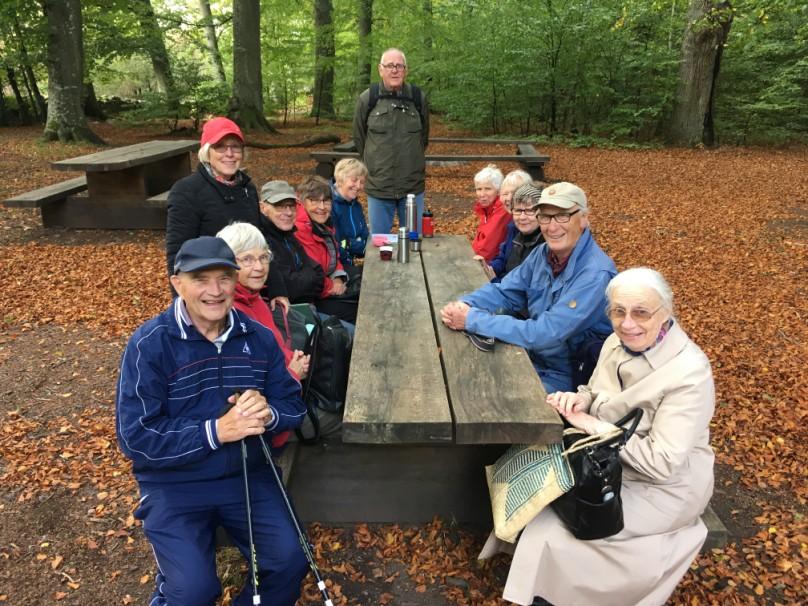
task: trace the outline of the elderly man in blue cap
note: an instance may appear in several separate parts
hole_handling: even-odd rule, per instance
[[[305,413],[298,382],[287,372],[283,355],[270,331],[232,308],[238,266],[233,253],[222,239],[205,236],[186,241],[177,253],[171,283],[179,295],[167,310],[136,329],[122,356],[116,404],[116,430],[121,450],[131,459],[142,497],[135,515],[141,520],[157,561],[156,587],[149,605],[213,605],[222,592],[215,565],[215,530],[221,525],[245,557],[255,548],[260,594],[254,597],[252,587],[245,588],[233,603],[239,606],[255,603],[277,606],[294,606],[308,566],[279,487],[258,440],[299,426]],[[250,545],[244,475],[248,477],[254,542]]]
[[[547,392],[574,391],[577,377],[574,372],[575,360],[594,343],[597,347],[580,363],[596,361],[599,347],[611,331],[611,325],[606,315],[605,287],[616,272],[615,263],[598,246],[590,233],[586,193],[572,183],[560,182],[545,188],[541,194],[536,214],[545,243],[535,249],[523,262],[504,277],[501,283],[490,283],[455,302],[450,303],[441,310],[442,323],[453,329],[467,331],[475,344],[486,341],[479,336],[490,338],[486,346],[493,346],[493,339],[524,347],[528,352]],[[587,377],[578,379],[586,384]]]

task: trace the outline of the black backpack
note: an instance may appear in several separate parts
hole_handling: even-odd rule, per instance
[[[380,98],[393,98],[411,101],[413,102],[420,118],[422,127],[424,126],[424,117],[422,112],[423,106],[423,94],[420,88],[414,84],[404,85],[410,87],[412,96],[397,96],[386,93],[382,94],[380,83],[373,83],[369,88],[369,97],[368,106],[364,118],[364,124],[367,124],[367,120],[370,114],[378,102]]]

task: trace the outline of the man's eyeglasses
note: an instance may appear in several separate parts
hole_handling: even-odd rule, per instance
[[[329,207],[332,203],[332,199],[321,199],[315,200],[306,198],[306,200],[313,206]]]
[[[266,253],[256,257],[252,255],[248,255],[241,257],[237,257],[237,261],[240,266],[248,267],[252,267],[259,263],[263,265],[268,265],[271,259],[271,254]]]
[[[545,214],[541,213],[537,215],[538,222],[542,225],[546,225],[550,224],[553,219],[559,224],[564,224],[569,222],[571,217],[581,211],[579,209],[572,212],[565,212],[554,214]]]
[[[622,307],[616,306],[607,308],[607,314],[610,319],[615,322],[622,322],[628,314],[636,323],[643,323],[648,321],[663,307],[661,306],[653,310],[648,310],[644,308],[633,308],[628,311]]]
[[[242,144],[231,144],[218,143],[211,146],[216,152],[221,153],[226,153],[229,149],[234,155],[239,155],[243,153],[244,147]]]
[[[389,71],[402,71],[406,69],[406,64],[398,63],[389,63],[385,64],[381,64],[382,67]]]
[[[273,204],[263,199],[263,203],[273,207],[279,211],[284,212],[295,212],[297,204],[295,202],[287,203],[277,203]]]
[[[534,216],[538,210],[540,205],[530,206],[532,207],[522,208],[512,208],[511,211],[514,216],[522,215],[529,216]]]

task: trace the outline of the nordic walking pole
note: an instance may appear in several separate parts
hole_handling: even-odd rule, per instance
[[[250,561],[251,580],[253,591],[253,605],[261,605],[261,600],[258,588],[259,583],[258,578],[257,554],[254,539],[252,521],[251,504],[247,465],[248,457],[247,449],[245,440],[243,437],[240,442],[242,465],[242,471],[244,488],[246,505],[246,511],[248,534],[251,563]],[[241,395],[241,392],[237,391],[234,394],[236,402]]]
[[[324,601],[324,606],[334,606],[327,590],[326,585],[321,576],[312,552],[312,548],[308,540],[301,527],[282,480],[278,473],[270,451],[264,439],[263,435],[258,435],[261,446],[268,464],[272,470],[275,479],[297,533],[302,549],[317,582],[317,586],[320,591]]]

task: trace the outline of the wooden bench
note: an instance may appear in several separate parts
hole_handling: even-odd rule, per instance
[[[443,161],[456,162],[516,162],[536,180],[545,180],[544,165],[550,162],[550,156],[540,155],[532,144],[515,140],[433,138],[432,142],[481,142],[493,144],[515,143],[517,153],[513,155],[465,155],[429,154],[425,156],[427,162]],[[310,152],[311,157],[317,161],[314,173],[327,179],[332,179],[335,163],[344,158],[356,158],[360,157],[352,140],[336,146],[331,150]]]
[[[302,519],[330,523],[377,522],[424,523],[437,515],[451,520],[489,524],[491,514],[483,466],[493,463],[511,442],[560,441],[562,428],[558,415],[545,404],[545,392],[525,350],[498,342],[494,353],[481,352],[461,333],[450,330],[439,321],[440,307],[487,282],[467,239],[461,236],[441,236],[422,241],[422,253],[413,253],[409,264],[381,261],[375,248],[366,256],[341,438],[328,439],[313,447],[300,447],[290,487]]]
[[[52,213],[48,211],[50,206],[57,206],[62,203],[70,196],[87,190],[87,177],[78,177],[63,182],[51,185],[27,192],[6,200],[2,203],[8,208],[40,208],[44,227],[53,227]]]
[[[148,197],[145,202],[145,205],[149,207],[166,208],[167,206],[167,202],[170,191],[171,190],[167,190],[153,196]]]

